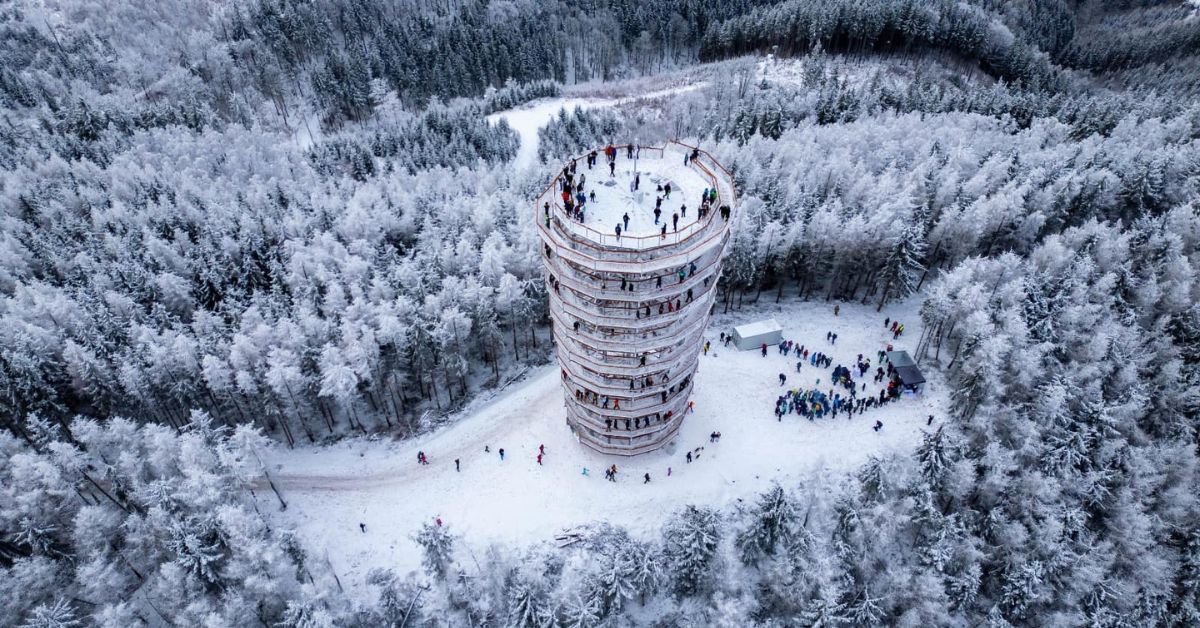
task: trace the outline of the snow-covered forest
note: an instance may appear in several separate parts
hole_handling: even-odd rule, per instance
[[[0,626],[532,626],[1198,625],[1200,616],[1200,5],[1178,0],[783,0],[454,0],[13,1],[0,6],[0,584]],[[913,448],[804,484],[787,477],[749,499],[698,502],[655,517],[650,535],[595,521],[565,549],[543,537],[482,552],[433,518],[410,540],[423,557],[423,571],[376,569],[362,583],[340,579],[328,549],[310,546],[287,525],[288,489],[275,484],[269,455],[363,438],[408,440],[437,432],[474,401],[553,361],[532,200],[566,156],[610,142],[655,145],[674,137],[702,145],[733,172],[740,201],[716,305],[723,316],[798,303],[844,303],[890,316],[899,303],[921,303],[906,348],[947,385],[946,402]],[[531,120],[529,102],[558,113]]]

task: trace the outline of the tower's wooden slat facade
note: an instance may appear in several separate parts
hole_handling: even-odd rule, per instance
[[[665,237],[658,235],[620,238],[592,230],[567,216],[559,201],[562,173],[553,181],[534,203],[548,283],[550,309],[566,404],[566,419],[582,443],[605,453],[632,455],[653,450],[665,445],[677,433],[683,421],[708,320],[712,311],[724,250],[737,203],[731,175],[708,153],[674,141],[661,148],[641,148],[640,159],[674,159],[699,150],[691,166],[699,170],[718,194],[705,218]]]

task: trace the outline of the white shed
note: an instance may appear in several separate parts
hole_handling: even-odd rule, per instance
[[[739,350],[759,349],[762,344],[775,345],[782,341],[782,327],[772,318],[735,327],[733,333],[733,341]]]

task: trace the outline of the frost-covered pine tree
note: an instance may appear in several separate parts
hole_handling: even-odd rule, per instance
[[[924,269],[923,260],[925,253],[925,241],[923,224],[912,224],[905,227],[892,241],[890,250],[879,276],[880,298],[877,308],[878,312],[890,299],[906,297],[914,291]]]
[[[796,508],[789,495],[778,483],[759,496],[757,502],[747,515],[746,525],[738,534],[735,541],[742,561],[748,565],[757,565],[760,560],[789,545],[799,524],[796,518]]]
[[[560,624],[565,628],[594,628],[600,625],[602,617],[600,600],[592,596],[576,594],[563,607],[560,613]]]
[[[422,564],[430,575],[441,581],[445,581],[453,565],[454,538],[445,526],[434,523],[424,523],[413,539],[422,547]]]
[[[68,601],[62,598],[58,598],[53,603],[40,605],[32,610],[25,622],[21,624],[21,628],[78,628],[84,625],[79,619],[75,610]]]
[[[555,614],[552,603],[541,584],[528,580],[526,576],[517,575],[506,587],[507,625],[516,628],[541,628],[551,622]]]
[[[717,549],[721,538],[720,515],[713,509],[690,505],[673,515],[664,528],[664,541],[663,545],[664,569],[673,582],[675,591],[681,595],[693,595],[706,589],[717,569]]]
[[[281,628],[334,628],[337,624],[332,614],[322,607],[320,601],[307,599],[298,599],[289,601],[285,610],[277,625]]]
[[[925,433],[922,438],[922,443],[918,448],[916,454],[922,478],[932,486],[939,486],[950,468],[951,462],[944,427],[940,427],[932,433]]]
[[[400,626],[413,624],[420,625],[425,611],[420,600],[425,590],[409,581],[401,580],[391,569],[373,569],[367,575],[366,582],[378,590],[377,600],[370,610],[371,623],[378,625]]]

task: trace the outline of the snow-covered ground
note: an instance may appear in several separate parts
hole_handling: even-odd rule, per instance
[[[576,442],[566,424],[556,365],[540,369],[490,399],[477,399],[454,423],[433,433],[405,442],[356,439],[325,447],[274,450],[267,455],[271,474],[290,506],[280,513],[268,491],[259,491],[261,506],[279,524],[295,528],[310,550],[327,558],[344,584],[359,585],[372,567],[392,567],[402,572],[419,568],[420,552],[411,536],[422,523],[440,516],[471,553],[495,543],[524,545],[551,539],[560,530],[602,519],[626,526],[640,535],[655,534],[667,514],[688,502],[724,506],[763,490],[773,482],[791,483],[855,468],[870,456],[911,451],[925,428],[927,414],[939,417],[947,396],[939,374],[931,371],[926,394],[846,419],[809,421],[792,414],[777,422],[772,407],[782,391],[777,374],[788,374],[788,387],[812,386],[818,378],[827,390],[831,369],[814,369],[806,363],[798,376],[794,357],[784,358],[772,347],[765,358],[757,351],[740,352],[718,346],[717,334],[736,324],[773,316],[783,325],[785,337],[832,356],[835,364],[850,364],[858,353],[873,356],[891,340],[882,323],[889,315],[908,325],[896,348],[908,348],[920,334],[919,298],[875,312],[873,307],[842,303],[840,316],[833,316],[833,304],[790,301],[716,318],[709,334],[715,348],[701,360],[694,393],[695,413],[687,418],[677,439],[664,450],[630,459],[594,453]],[[615,462],[619,471],[618,483],[605,482],[602,470]],[[685,463],[685,452],[703,447],[694,463]],[[543,466],[535,462],[539,444],[547,447]],[[417,465],[417,451],[426,452],[430,465]],[[839,334],[836,346],[824,340],[827,330]],[[723,432],[719,443],[708,442],[712,431]],[[876,419],[885,423],[880,433],[871,429]],[[879,392],[868,376],[868,391]]]
[[[622,150],[616,162],[615,176],[609,177],[607,164],[603,161],[591,170],[584,169],[579,171],[587,175],[585,191],[597,193],[595,202],[588,200],[584,206],[585,225],[603,233],[613,233],[625,214],[631,216],[627,227],[622,227],[626,236],[651,236],[660,233],[660,223],[666,223],[669,232],[677,229],[672,221],[673,214],[683,212],[678,224],[679,231],[697,221],[701,195],[711,184],[698,169],[683,165],[685,152],[676,148],[667,150],[663,157],[651,157],[651,151],[643,151],[639,159],[631,162]],[[671,188],[670,196],[664,198],[661,207],[662,213],[657,224],[653,212],[656,205],[656,198],[666,193],[655,190],[669,184]],[[636,173],[640,173],[638,190],[631,189]]]
[[[642,100],[659,98],[694,90],[703,87],[706,83],[700,82],[633,96],[618,98],[592,98],[560,97],[535,100],[515,108],[491,114],[486,119],[491,123],[496,123],[502,118],[506,119],[509,125],[519,136],[520,146],[512,165],[518,169],[528,168],[536,163],[538,143],[537,131],[551,121],[562,108],[571,111],[577,106],[583,109],[614,106]]]

